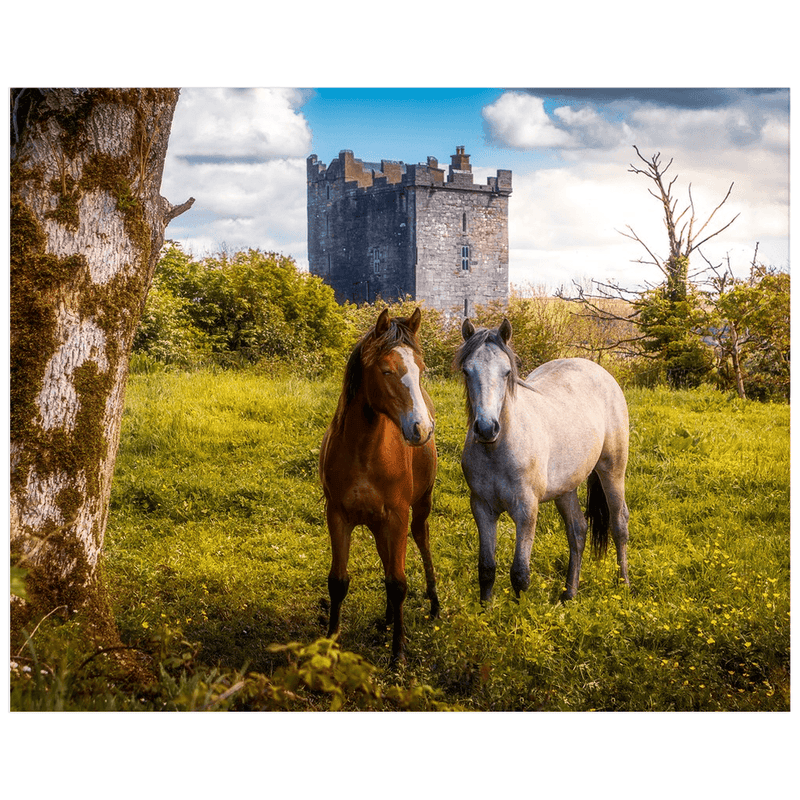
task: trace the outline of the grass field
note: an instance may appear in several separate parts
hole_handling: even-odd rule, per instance
[[[423,688],[442,703],[469,710],[784,710],[789,708],[789,406],[742,402],[708,388],[693,391],[637,390],[626,392],[631,412],[631,456],[628,475],[631,591],[616,585],[614,557],[598,563],[586,558],[577,601],[559,604],[569,554],[563,527],[552,503],[542,507],[533,552],[531,589],[515,602],[508,577],[513,547],[513,524],[501,518],[495,600],[485,609],[477,601],[477,536],[459,463],[464,427],[462,389],[455,379],[428,383],[437,411],[437,441],[440,463],[431,522],[432,547],[442,605],[441,618],[428,621],[421,561],[410,540],[406,615],[410,659],[398,674],[388,671],[389,636],[375,628],[385,603],[380,562],[368,530],[356,530],[351,555],[351,590],[344,604],[341,645],[377,667],[376,681]],[[287,660],[270,645],[292,642],[311,643],[325,634],[329,546],[316,467],[319,444],[338,397],[338,380],[279,379],[246,372],[159,373],[131,377],[106,542],[105,569],[123,639],[144,644],[154,636],[183,644],[192,663],[269,674]]]

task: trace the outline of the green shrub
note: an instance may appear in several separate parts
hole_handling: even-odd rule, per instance
[[[134,344],[134,351],[168,364],[183,366],[202,365],[212,359],[223,367],[266,361],[290,364],[303,374],[313,374],[331,359],[339,358],[344,345],[345,324],[331,289],[317,277],[299,271],[291,258],[255,250],[220,255],[196,261],[182,251],[179,245],[171,243],[162,254]]]

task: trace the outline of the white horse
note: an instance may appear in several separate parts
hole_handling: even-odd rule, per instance
[[[570,553],[566,587],[561,599],[572,599],[577,591],[587,530],[591,522],[593,551],[599,556],[606,554],[609,526],[615,544],[621,580],[628,585],[627,550],[629,513],[625,501],[625,478],[629,438],[628,408],[623,393],[614,378],[598,364],[582,358],[557,359],[540,366],[523,381],[519,378],[516,355],[509,345],[513,329],[507,319],[496,329],[477,328],[466,318],[461,328],[464,341],[453,362],[464,374],[469,426],[462,455],[462,468],[471,492],[471,508],[479,533],[479,578],[481,601],[490,600],[496,572],[496,522],[504,510],[516,524],[516,545],[510,580],[517,596],[530,584],[530,560],[539,504],[553,499],[565,523]],[[588,477],[587,515],[583,514],[578,500],[577,487]]]

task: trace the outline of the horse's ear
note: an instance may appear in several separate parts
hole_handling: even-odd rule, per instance
[[[381,336],[388,330],[390,322],[390,317],[388,311],[388,309],[384,308],[378,317],[375,327],[375,332],[377,336]]]
[[[499,333],[504,343],[508,343],[511,339],[512,335],[512,328],[511,324],[507,318],[504,318],[499,328]]]
[[[475,332],[475,328],[473,324],[469,318],[465,318],[461,328],[462,336],[465,341],[471,337]]]
[[[420,326],[421,320],[421,312],[418,306],[411,316],[408,321],[408,326],[412,334],[416,334]]]

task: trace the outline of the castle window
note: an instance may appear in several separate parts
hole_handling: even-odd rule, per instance
[[[465,212],[462,217],[462,232],[466,233],[467,229],[467,216]]]
[[[469,316],[469,300],[465,297],[464,304],[464,316],[467,317]]]
[[[470,266],[469,262],[470,250],[469,246],[461,246],[461,267],[463,271],[469,271]]]
[[[326,186],[327,194],[327,199],[330,199],[331,194],[330,193],[330,185],[328,185]]]
[[[374,274],[378,274],[380,270],[380,252],[378,248],[373,251],[372,264],[372,270]]]

